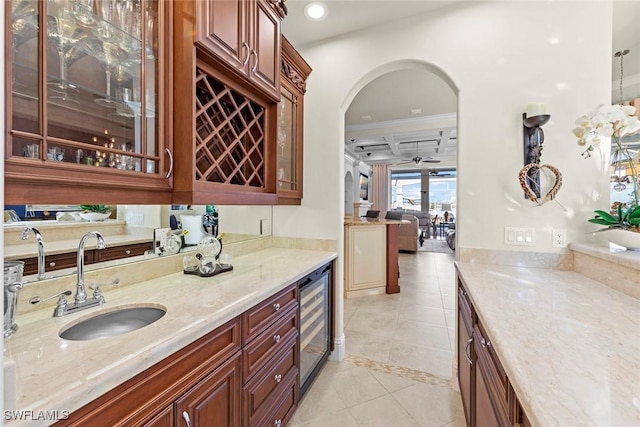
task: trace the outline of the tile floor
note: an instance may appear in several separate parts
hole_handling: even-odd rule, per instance
[[[459,393],[451,387],[455,339],[455,290],[454,255],[438,253],[419,252],[415,254],[399,254],[401,294],[369,296],[345,300],[346,359],[341,362],[328,362],[302,401],[289,426],[294,427],[369,427],[386,426],[409,427],[416,426],[451,427],[466,426]]]

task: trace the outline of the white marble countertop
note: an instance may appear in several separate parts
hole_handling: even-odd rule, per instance
[[[108,303],[103,307],[88,310],[54,319],[49,309],[18,316],[18,332],[4,341],[4,360],[16,362],[17,403],[15,409],[31,411],[74,411],[233,318],[336,257],[336,252],[272,248],[233,258],[234,270],[211,278],[205,278],[179,273],[125,287],[102,290]],[[90,341],[67,341],[58,337],[58,331],[79,319],[126,306],[148,305],[166,306],[167,314],[151,325],[122,335]],[[9,421],[7,426],[45,426],[48,422],[42,421]]]
[[[640,301],[574,272],[481,264],[457,263],[458,270],[468,288],[469,295],[526,413],[534,426],[604,426],[619,427],[640,426]]]

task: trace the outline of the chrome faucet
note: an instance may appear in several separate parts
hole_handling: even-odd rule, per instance
[[[81,239],[78,247],[77,256],[77,283],[76,294],[74,300],[76,305],[80,305],[88,302],[85,286],[84,281],[84,248],[87,241],[90,237],[96,237],[98,243],[97,248],[100,250],[107,248],[103,237],[99,232],[89,231]]]
[[[38,249],[38,268],[37,279],[41,280],[45,278],[45,256],[44,241],[42,236],[40,232],[35,228],[27,226],[23,229],[22,236],[22,240],[28,240],[29,231],[32,231],[36,238]]]

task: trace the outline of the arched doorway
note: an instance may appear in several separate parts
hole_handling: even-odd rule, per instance
[[[406,173],[408,181],[401,182],[408,185],[398,192],[400,200],[393,196],[393,189],[389,195],[389,208],[416,211],[418,217],[438,216],[442,222],[445,211],[457,218],[457,193],[456,186],[447,185],[446,193],[437,189],[438,185],[447,180],[456,180],[458,143],[457,136],[458,89],[449,76],[436,65],[416,60],[403,60],[383,65],[371,71],[359,80],[349,92],[343,105],[345,114],[345,158],[351,158],[368,165],[381,164],[388,168],[390,176],[397,172]],[[346,196],[348,192],[345,186],[345,211],[349,211]],[[436,237],[445,240],[445,232],[439,232]]]

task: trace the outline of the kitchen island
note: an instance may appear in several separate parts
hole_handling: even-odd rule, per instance
[[[16,364],[17,400],[11,409],[36,414],[42,412],[72,413],[95,399],[232,320],[253,306],[288,287],[293,283],[336,257],[336,252],[277,248],[273,247],[233,258],[234,271],[209,278],[205,278],[177,273],[121,287],[102,289],[107,302],[104,306],[57,318],[52,317],[50,310],[40,310],[17,317],[19,331],[5,341],[4,360]],[[134,307],[142,305],[166,308],[166,315],[149,326],[121,335],[89,341],[66,341],[58,336],[59,331],[99,312],[105,312],[124,307]],[[7,426],[48,426],[52,421],[27,419],[8,421]]]
[[[389,294],[400,293],[400,288],[398,282],[399,273],[398,260],[398,243],[399,225],[409,221],[365,218],[348,218],[344,223],[345,261],[345,298],[352,297],[385,293]]]
[[[504,369],[508,383],[512,387],[526,417],[532,426],[640,426],[640,337],[638,317],[640,310],[640,300],[573,271],[564,271],[458,262],[456,266],[459,278],[466,291],[463,296],[471,301],[485,337],[482,346],[489,346]],[[640,269],[640,257],[636,254],[624,253],[621,257],[626,265]],[[588,252],[613,255],[606,248]],[[464,357],[458,357],[459,372],[463,372]],[[467,357],[472,356],[468,346],[464,350]],[[464,329],[459,320],[457,327],[459,332]],[[472,340],[480,339],[477,334]]]

